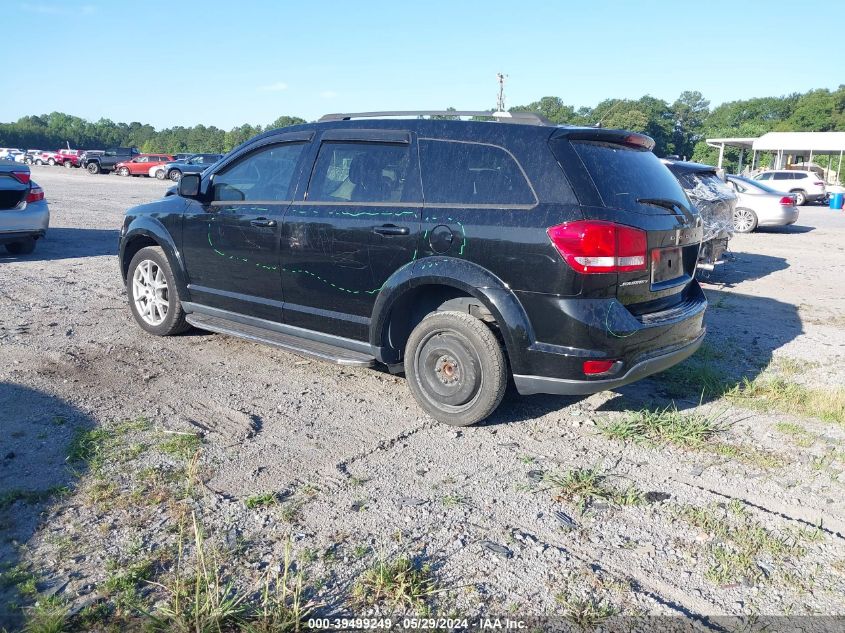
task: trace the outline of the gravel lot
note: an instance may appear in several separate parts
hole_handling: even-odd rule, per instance
[[[185,540],[184,567],[196,559],[193,517],[223,574],[253,599],[268,575],[280,568],[288,542],[303,582],[303,595],[322,615],[361,614],[371,607],[361,580],[375,563],[408,555],[439,588],[420,600],[432,614],[560,616],[579,623],[612,615],[687,615],[712,624],[717,615],[845,614],[845,395],[845,214],[805,206],[795,227],[738,236],[730,243],[734,258],[707,281],[709,340],[701,352],[679,368],[641,383],[582,399],[510,394],[494,417],[482,426],[455,431],[422,415],[400,376],[323,364],[228,337],[198,332],[164,340],[147,335],[131,321],[115,254],[125,208],[160,196],[169,184],[149,179],[91,176],[78,170],[33,167],[33,176],[44,188],[53,213],[50,232],[31,257],[0,256],[0,627],[39,615],[39,607],[68,609],[77,628],[127,621],[141,610],[162,612],[178,579],[179,541]],[[680,423],[676,435],[627,435],[622,431],[672,405],[666,414]],[[676,438],[700,422],[713,432],[698,443]]]

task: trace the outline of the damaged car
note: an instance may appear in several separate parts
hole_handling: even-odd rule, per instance
[[[734,232],[734,213],[737,203],[737,197],[734,191],[722,180],[715,167],[692,162],[664,159],[663,162],[677,179],[700,214],[703,228],[702,242],[698,262],[698,269],[712,271],[716,265],[724,263],[723,255],[727,251],[729,242]]]

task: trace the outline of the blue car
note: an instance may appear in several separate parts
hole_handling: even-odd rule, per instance
[[[185,173],[201,173],[208,167],[217,162],[222,158],[223,154],[194,154],[183,160],[179,160],[162,165],[155,173],[156,178],[163,180],[167,178],[177,183]]]

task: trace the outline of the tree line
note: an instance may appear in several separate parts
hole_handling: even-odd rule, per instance
[[[711,109],[709,101],[698,91],[683,91],[673,103],[647,95],[637,99],[606,99],[594,107],[573,108],[558,97],[548,96],[529,104],[515,107],[510,110],[537,112],[557,124],[590,125],[627,129],[648,134],[656,141],[655,153],[660,156],[672,155],[700,162],[715,164],[719,151],[706,145],[703,139],[721,137],[756,137],[771,131],[845,131],[845,84],[835,90],[821,89],[775,97],[765,97],[727,102]],[[136,146],[143,152],[175,153],[180,152],[226,152],[262,131],[306,122],[297,116],[281,116],[267,126],[244,124],[227,131],[214,126],[172,127],[159,130],[141,122],[116,123],[106,118],[93,122],[64,113],[55,112],[38,116],[26,116],[13,123],[0,123],[0,147],[55,149],[69,145],[74,148],[103,148],[115,146]],[[726,149],[725,159],[727,169],[736,169],[738,150]],[[768,164],[764,155],[762,165]]]
[[[36,116],[26,116],[13,123],[0,123],[0,146],[27,149],[53,150],[69,146],[75,149],[104,149],[110,147],[136,147],[145,153],[167,153],[172,154],[185,152],[208,153],[224,153],[263,131],[306,122],[303,118],[292,116],[281,116],[267,126],[244,124],[227,131],[214,126],[197,125],[190,127],[178,126],[157,130],[150,125],[137,122],[117,123],[105,118],[92,122],[76,116],[58,112]]]
[[[776,97],[764,97],[726,102],[710,110],[710,103],[699,91],[685,91],[672,103],[646,95],[637,100],[623,99],[606,99],[593,108],[574,109],[557,97],[545,97],[528,105],[515,107],[511,110],[537,112],[555,123],[578,125],[601,125],[605,127],[627,129],[648,134],[656,141],[654,152],[659,156],[674,156],[708,164],[716,164],[719,150],[706,145],[705,138],[744,137],[758,137],[768,132],[779,131],[812,132],[845,131],[845,84],[834,91],[822,89]],[[739,156],[739,149],[725,148],[725,168],[736,170]],[[772,157],[763,155],[761,165],[768,165]],[[827,165],[828,157],[819,156],[815,161]]]

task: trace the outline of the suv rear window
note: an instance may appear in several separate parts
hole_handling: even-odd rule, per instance
[[[424,200],[429,203],[500,205],[532,205],[536,203],[536,198],[531,187],[516,160],[504,149],[498,146],[476,143],[423,139],[419,143]]]
[[[692,199],[705,201],[720,200],[727,198],[732,198],[733,194],[726,183],[714,172],[704,171],[689,171],[678,174],[678,179]]]
[[[650,151],[631,148],[617,144],[592,141],[573,141],[572,146],[581,160],[590,176],[605,206],[626,210],[638,210],[642,208],[637,199],[641,198],[664,199],[686,204],[687,198],[678,181],[660,160]]]

